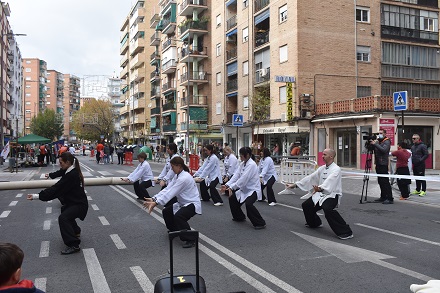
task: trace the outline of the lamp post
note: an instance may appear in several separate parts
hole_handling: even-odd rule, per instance
[[[187,148],[185,153],[186,155],[186,162],[189,163],[189,153],[190,145],[189,141],[190,135],[190,87],[190,56],[189,43],[188,45],[184,51],[188,58],[186,63],[187,67],[187,73],[186,71],[187,77],[187,87],[186,92],[187,90],[186,101],[186,136],[185,140]],[[183,40],[178,39],[176,40],[182,42],[185,46],[186,42]]]
[[[0,47],[1,45],[0,54],[0,83],[1,81],[0,88],[0,121],[1,125],[0,138],[0,148],[3,149],[4,145],[4,133],[3,129],[4,125],[4,119],[3,115],[4,107],[4,98],[3,93],[5,89],[4,78],[3,71],[4,73],[4,60],[5,42],[4,37],[22,36],[26,36],[26,34],[15,34],[11,32],[4,34],[3,33],[3,32],[5,28],[4,26],[5,22],[1,21],[2,24],[0,34],[1,34],[0,39]],[[0,158],[0,163],[3,164],[3,160],[4,159]]]

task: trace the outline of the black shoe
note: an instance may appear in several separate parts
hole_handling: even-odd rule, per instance
[[[264,226],[254,226],[254,229],[259,230],[267,228],[266,227],[266,225],[262,225]]]
[[[244,219],[240,219],[232,218],[233,221],[238,222],[242,222],[246,221],[245,217]]]
[[[352,233],[350,234],[346,234],[338,235],[338,238],[342,240],[345,240],[353,238],[353,234]]]
[[[181,246],[184,248],[190,248],[195,246],[195,241],[185,241],[185,243]]]
[[[60,252],[62,253],[60,254],[65,255],[76,253],[80,251],[80,247],[79,246],[77,247],[73,246],[72,247],[68,247],[64,250]]]
[[[305,226],[309,228],[319,228],[323,227],[323,224],[322,223],[315,227],[311,227],[310,225],[306,223]]]
[[[393,204],[393,200],[388,200],[388,199],[384,201],[383,200],[382,204]]]
[[[385,200],[386,199],[380,198],[373,201],[376,202],[384,202]]]

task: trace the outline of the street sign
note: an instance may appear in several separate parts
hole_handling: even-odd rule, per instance
[[[243,115],[239,114],[233,114],[233,118],[232,125],[235,126],[243,126],[244,120],[244,119]]]
[[[407,92],[408,91],[403,91],[399,92],[395,92],[393,93],[393,97],[394,111],[402,111],[407,110],[408,101]]]

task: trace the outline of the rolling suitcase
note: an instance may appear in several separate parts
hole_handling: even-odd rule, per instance
[[[172,292],[181,293],[194,293],[192,292],[204,293],[206,292],[206,288],[204,279],[199,275],[199,253],[198,244],[199,232],[191,230],[182,230],[182,231],[169,232],[170,258],[170,276],[159,279],[155,284],[154,289],[154,293],[174,293]],[[191,239],[195,239],[196,274],[190,274],[180,275],[174,276],[173,269],[173,239],[180,236],[185,236]]]

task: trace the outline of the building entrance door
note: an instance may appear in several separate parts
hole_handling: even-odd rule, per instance
[[[341,129],[336,131],[336,144],[337,148],[336,150],[337,154],[336,159],[337,164],[341,167],[356,167],[357,149],[357,133],[355,128],[351,128],[347,129]]]

